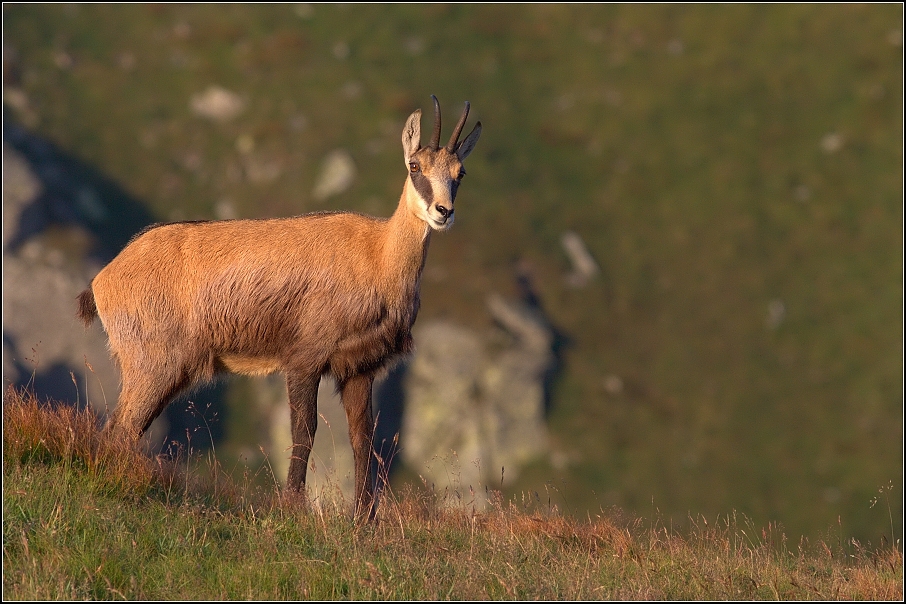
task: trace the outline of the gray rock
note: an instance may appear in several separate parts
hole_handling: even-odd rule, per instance
[[[314,505],[331,505],[338,502],[345,502],[350,508],[354,499],[354,480],[353,457],[345,414],[333,379],[323,379],[318,389],[318,424],[307,477],[307,492]],[[290,427],[290,414],[285,381],[283,375],[273,375],[265,379],[256,379],[256,392],[260,410],[269,420],[269,440],[262,445],[276,479],[281,484],[285,481],[289,466],[292,442]]]
[[[404,462],[437,489],[468,489],[470,485],[477,492],[482,484],[481,463],[489,464],[492,450],[487,427],[484,394],[482,390],[483,375],[486,365],[486,344],[479,334],[468,328],[447,322],[435,321],[417,325],[414,335],[417,349],[409,364],[404,383],[405,410],[402,424],[400,453]]]
[[[87,331],[76,318],[76,297],[89,283],[88,273],[97,267],[86,267],[81,259],[66,258],[63,251],[49,244],[40,236],[33,238],[15,252],[10,252],[7,245],[14,237],[21,213],[42,191],[42,186],[23,157],[5,144],[3,150],[3,245],[3,366],[4,384],[31,384],[40,398],[52,397],[65,401],[87,402],[101,414],[115,405],[118,389],[118,377],[106,347],[106,337],[98,324]],[[63,230],[78,231],[78,227],[68,226]]]
[[[428,321],[417,324],[414,334],[417,350],[406,365],[402,380],[403,414],[401,421],[399,457],[438,493],[451,495],[450,501],[471,503],[480,508],[486,503],[486,488],[500,489],[502,467],[505,481],[517,478],[524,463],[549,454],[545,420],[544,377],[554,364],[552,331],[540,314],[528,306],[493,295],[488,300],[488,310],[501,326],[487,335],[448,321]],[[326,379],[319,390],[319,424],[309,469],[308,489],[314,500],[330,503],[338,491],[349,504],[353,497],[352,456],[345,414],[333,384]],[[290,444],[289,413],[285,385],[279,377],[262,382],[263,411],[270,419],[270,441],[265,448],[278,481],[284,481],[288,467]],[[375,411],[389,407],[376,391]]]
[[[29,203],[41,194],[41,184],[29,168],[23,157],[4,142],[3,147],[3,189],[2,193],[3,207],[2,242],[4,251],[8,246],[9,242],[13,240],[22,212]]]
[[[488,301],[488,310],[501,326],[500,332],[481,335],[468,328],[445,322],[428,322],[417,328],[414,334],[417,348],[405,380],[405,413],[401,438],[401,457],[436,490],[450,489],[480,505],[484,504],[486,488],[500,488],[502,479],[515,479],[524,464],[548,452],[548,440],[545,422],[544,377],[554,364],[552,330],[538,313],[523,304],[492,295]]]
[[[356,174],[356,169],[351,155],[343,149],[339,149],[332,152],[325,158],[318,181],[313,192],[313,197],[318,201],[323,201],[330,197],[344,192],[351,186]]]

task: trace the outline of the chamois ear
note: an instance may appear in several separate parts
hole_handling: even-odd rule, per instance
[[[479,121],[468,136],[463,140],[457,148],[456,154],[460,161],[463,161],[473,150],[482,130],[481,122]]]
[[[408,166],[410,159],[420,148],[420,130],[421,110],[419,109],[411,114],[407,120],[402,133],[402,143],[404,151],[405,164]]]

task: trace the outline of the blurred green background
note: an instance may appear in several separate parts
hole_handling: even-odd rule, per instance
[[[505,488],[508,494],[536,491],[579,516],[613,506],[680,526],[691,516],[743,513],[758,525],[777,520],[791,538],[902,538],[903,405],[903,5],[103,5],[3,4],[4,80],[8,117],[107,175],[159,220],[292,215],[319,209],[352,209],[386,217],[395,208],[405,176],[399,136],[404,119],[417,107],[430,114],[430,94],[437,95],[450,125],[466,99],[485,127],[458,199],[456,228],[433,239],[423,286],[421,314],[485,328],[484,298],[491,292],[517,293],[516,266],[531,273],[541,304],[563,338],[562,366],[552,390],[549,424],[560,464],[541,459]],[[321,202],[312,193],[325,155],[346,148],[358,169],[351,189]],[[582,289],[568,286],[563,276],[571,269],[560,239],[564,231],[577,231],[600,266],[601,275]],[[206,120],[193,112],[191,99],[214,85],[234,92],[243,106],[232,120]]]

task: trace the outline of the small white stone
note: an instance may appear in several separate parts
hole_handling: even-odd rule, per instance
[[[618,395],[623,392],[624,386],[623,380],[617,375],[614,374],[605,375],[603,382],[604,388],[607,393],[611,395]]]
[[[313,192],[313,196],[317,201],[322,201],[330,197],[344,192],[351,186],[356,174],[356,167],[350,154],[346,150],[340,149],[332,152],[325,158],[318,182]]]
[[[205,92],[192,96],[190,104],[192,109],[195,114],[203,117],[220,121],[226,121],[235,117],[244,110],[245,102],[236,94],[218,86],[211,86]]]
[[[580,236],[576,232],[568,231],[562,235],[561,242],[563,247],[573,266],[573,272],[567,279],[569,283],[575,286],[582,286],[599,273],[599,267],[591,255]]]
[[[834,153],[841,149],[845,140],[842,135],[836,132],[831,132],[824,136],[821,141],[821,147],[824,152],[829,154]]]
[[[765,321],[766,326],[770,329],[777,329],[785,319],[786,311],[785,305],[782,300],[776,299],[770,302],[768,306],[768,312]]]

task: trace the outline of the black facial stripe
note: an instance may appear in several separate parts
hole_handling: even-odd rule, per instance
[[[457,180],[452,180],[450,186],[451,202],[455,201],[455,199],[460,183],[461,182]]]
[[[433,189],[430,181],[421,171],[410,174],[413,185],[429,208],[433,202]]]

